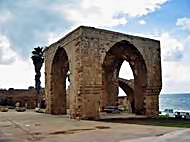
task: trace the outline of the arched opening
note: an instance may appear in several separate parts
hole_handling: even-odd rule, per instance
[[[67,107],[66,102],[67,104],[66,85],[66,79],[68,75],[67,76],[69,69],[69,63],[67,54],[63,47],[59,47],[61,48],[58,48],[55,54],[52,65],[52,71],[51,86],[51,90],[53,95],[52,98],[52,114],[66,114]]]
[[[70,81],[70,71],[68,70],[66,77],[66,109],[69,110],[70,108],[70,96],[69,95],[71,90]]]
[[[104,91],[103,98],[103,102],[102,106],[106,107],[107,106],[112,105],[116,105],[116,103],[118,91],[119,84],[119,73],[121,66],[124,61],[128,62],[132,70],[134,78],[134,101],[133,101],[135,109],[135,113],[138,114],[143,114],[145,113],[144,104],[144,90],[146,86],[147,80],[147,72],[145,62],[141,54],[135,46],[129,42],[125,40],[118,42],[111,47],[108,51],[105,57],[103,64],[103,82],[105,93]]]
[[[135,112],[134,99],[134,79],[133,72],[128,62],[126,60],[122,63],[119,73],[119,93],[117,99],[117,100],[119,103],[119,108],[123,110],[124,110],[129,113],[133,113]]]

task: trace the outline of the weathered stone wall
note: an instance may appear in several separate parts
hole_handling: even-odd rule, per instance
[[[71,82],[70,87],[71,89],[70,94],[71,92],[70,98],[71,104],[74,104],[76,103],[76,95],[78,92],[77,87],[75,87],[79,84],[78,82],[79,80],[78,75],[80,75],[76,73],[76,68],[79,68],[80,66],[80,58],[78,58],[79,50],[78,47],[80,44],[80,39],[79,41],[80,35],[80,31],[76,30],[66,36],[56,43],[48,47],[45,52],[45,85],[46,87],[45,91],[47,103],[47,112],[49,113],[53,113],[56,111],[54,107],[57,107],[56,99],[58,99],[53,92],[53,90],[56,88],[53,88],[53,83],[55,83],[56,85],[57,80],[53,79],[54,74],[53,73],[52,67],[53,65],[53,61],[58,48],[63,48],[66,52],[68,57],[69,65],[69,70],[71,74],[70,77]],[[73,105],[70,108],[71,110],[77,108],[75,107],[77,106]]]
[[[134,88],[134,79],[128,80],[120,78],[119,79],[119,87],[125,92],[127,96],[126,97],[122,97],[118,96],[118,98],[123,105],[127,106],[128,112],[133,113],[135,112],[135,108],[134,103],[135,99]]]
[[[36,107],[37,99],[36,90],[34,89],[11,89],[9,90],[0,90],[0,97],[2,100],[6,100],[8,104],[9,102],[11,106],[12,105],[14,105],[15,107],[16,102],[19,102],[21,107],[27,107],[28,109],[32,109]],[[44,95],[44,90],[42,90],[42,95]]]
[[[162,86],[161,81],[160,42],[155,40],[139,37],[124,34],[95,28],[81,26],[57,42],[48,47],[45,53],[45,64],[46,84],[47,110],[49,113],[53,113],[55,108],[57,98],[53,92],[56,88],[52,86],[57,81],[52,77],[55,75],[52,71],[53,61],[58,50],[58,48],[63,48],[67,54],[69,62],[69,69],[71,73],[70,77],[71,81],[69,95],[70,99],[70,113],[73,118],[79,117],[84,119],[89,118],[98,118],[100,108],[108,104],[114,104],[116,100],[116,95],[119,86],[118,79],[119,66],[124,59],[129,60],[130,64],[135,75],[134,80],[135,104],[136,109],[144,114],[152,116],[158,114],[158,96]],[[115,54],[118,43],[124,43],[132,50],[128,50],[125,54],[121,56],[122,50]],[[114,51],[113,55],[114,60],[108,58],[106,64],[107,68],[103,68],[106,56],[111,53],[110,48]],[[116,68],[111,61],[109,67],[108,64],[109,60],[118,61],[121,57],[122,59]],[[137,58],[136,61],[132,62],[133,58]],[[132,53],[136,56],[131,56],[130,53]],[[123,57],[124,55],[130,57]]]
[[[120,78],[119,79],[119,87],[125,92],[127,96],[131,103],[134,99],[134,80],[133,79],[129,80],[124,79]]]

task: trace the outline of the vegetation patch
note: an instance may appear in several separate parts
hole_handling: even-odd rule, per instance
[[[160,117],[158,118],[114,118],[101,120],[101,121],[115,123],[124,123],[131,124],[146,125],[159,126],[172,127],[189,128],[190,128],[190,120],[180,119],[165,117]]]

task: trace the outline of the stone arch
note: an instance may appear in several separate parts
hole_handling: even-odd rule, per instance
[[[52,93],[50,94],[53,95],[49,98],[53,99],[51,101],[51,114],[66,114],[66,101],[67,103],[66,94],[66,81],[67,73],[69,70],[69,62],[67,54],[64,48],[62,47],[58,47],[58,48],[55,54],[54,55],[51,70],[52,75],[51,76],[51,81],[50,89]]]
[[[58,49],[59,45],[64,48],[68,54],[71,76],[71,90],[69,94],[70,102],[70,113],[72,118],[78,118],[85,119],[92,118],[97,119],[103,106],[115,104],[116,93],[119,85],[118,80],[118,76],[121,64],[124,60],[128,61],[132,69],[134,78],[134,87],[135,105],[136,113],[146,114],[148,116],[158,116],[159,108],[159,101],[158,97],[162,87],[161,65],[160,50],[160,42],[156,40],[116,32],[98,28],[81,26],[76,29],[55,43],[46,48],[45,53],[45,90],[47,101],[47,112],[53,114],[60,112],[56,104],[56,101],[58,97],[55,90],[57,84],[54,83],[56,74],[55,66],[59,65],[52,65],[54,59],[55,53]]]
[[[147,82],[147,70],[145,62],[143,57],[140,52],[134,45],[129,42],[125,40],[123,40],[114,44],[106,53],[106,55],[103,62],[103,85],[105,89],[104,88],[105,91],[103,95],[104,99],[103,106],[110,105],[115,105],[116,99],[116,94],[118,91],[118,85],[119,87],[118,79],[119,71],[124,60],[125,60],[130,63],[129,64],[133,72],[134,80],[134,86],[135,106],[135,110],[137,114],[143,114],[145,113],[144,104],[144,92]]]
[[[127,98],[131,106],[131,109],[132,113],[135,113],[135,108],[134,103],[135,99],[134,101],[135,97],[134,99],[134,93],[133,80],[128,80],[120,78],[119,78],[118,82],[119,80],[119,87],[127,94]]]

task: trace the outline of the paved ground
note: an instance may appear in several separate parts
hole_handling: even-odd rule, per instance
[[[112,123],[89,121],[75,120],[71,120],[66,116],[54,116],[46,114],[42,114],[31,112],[0,112],[0,142],[29,142],[33,141],[46,142],[58,142],[62,141],[67,142],[154,142],[190,142],[190,129],[173,128],[153,126],[147,126],[131,124],[126,124]]]

